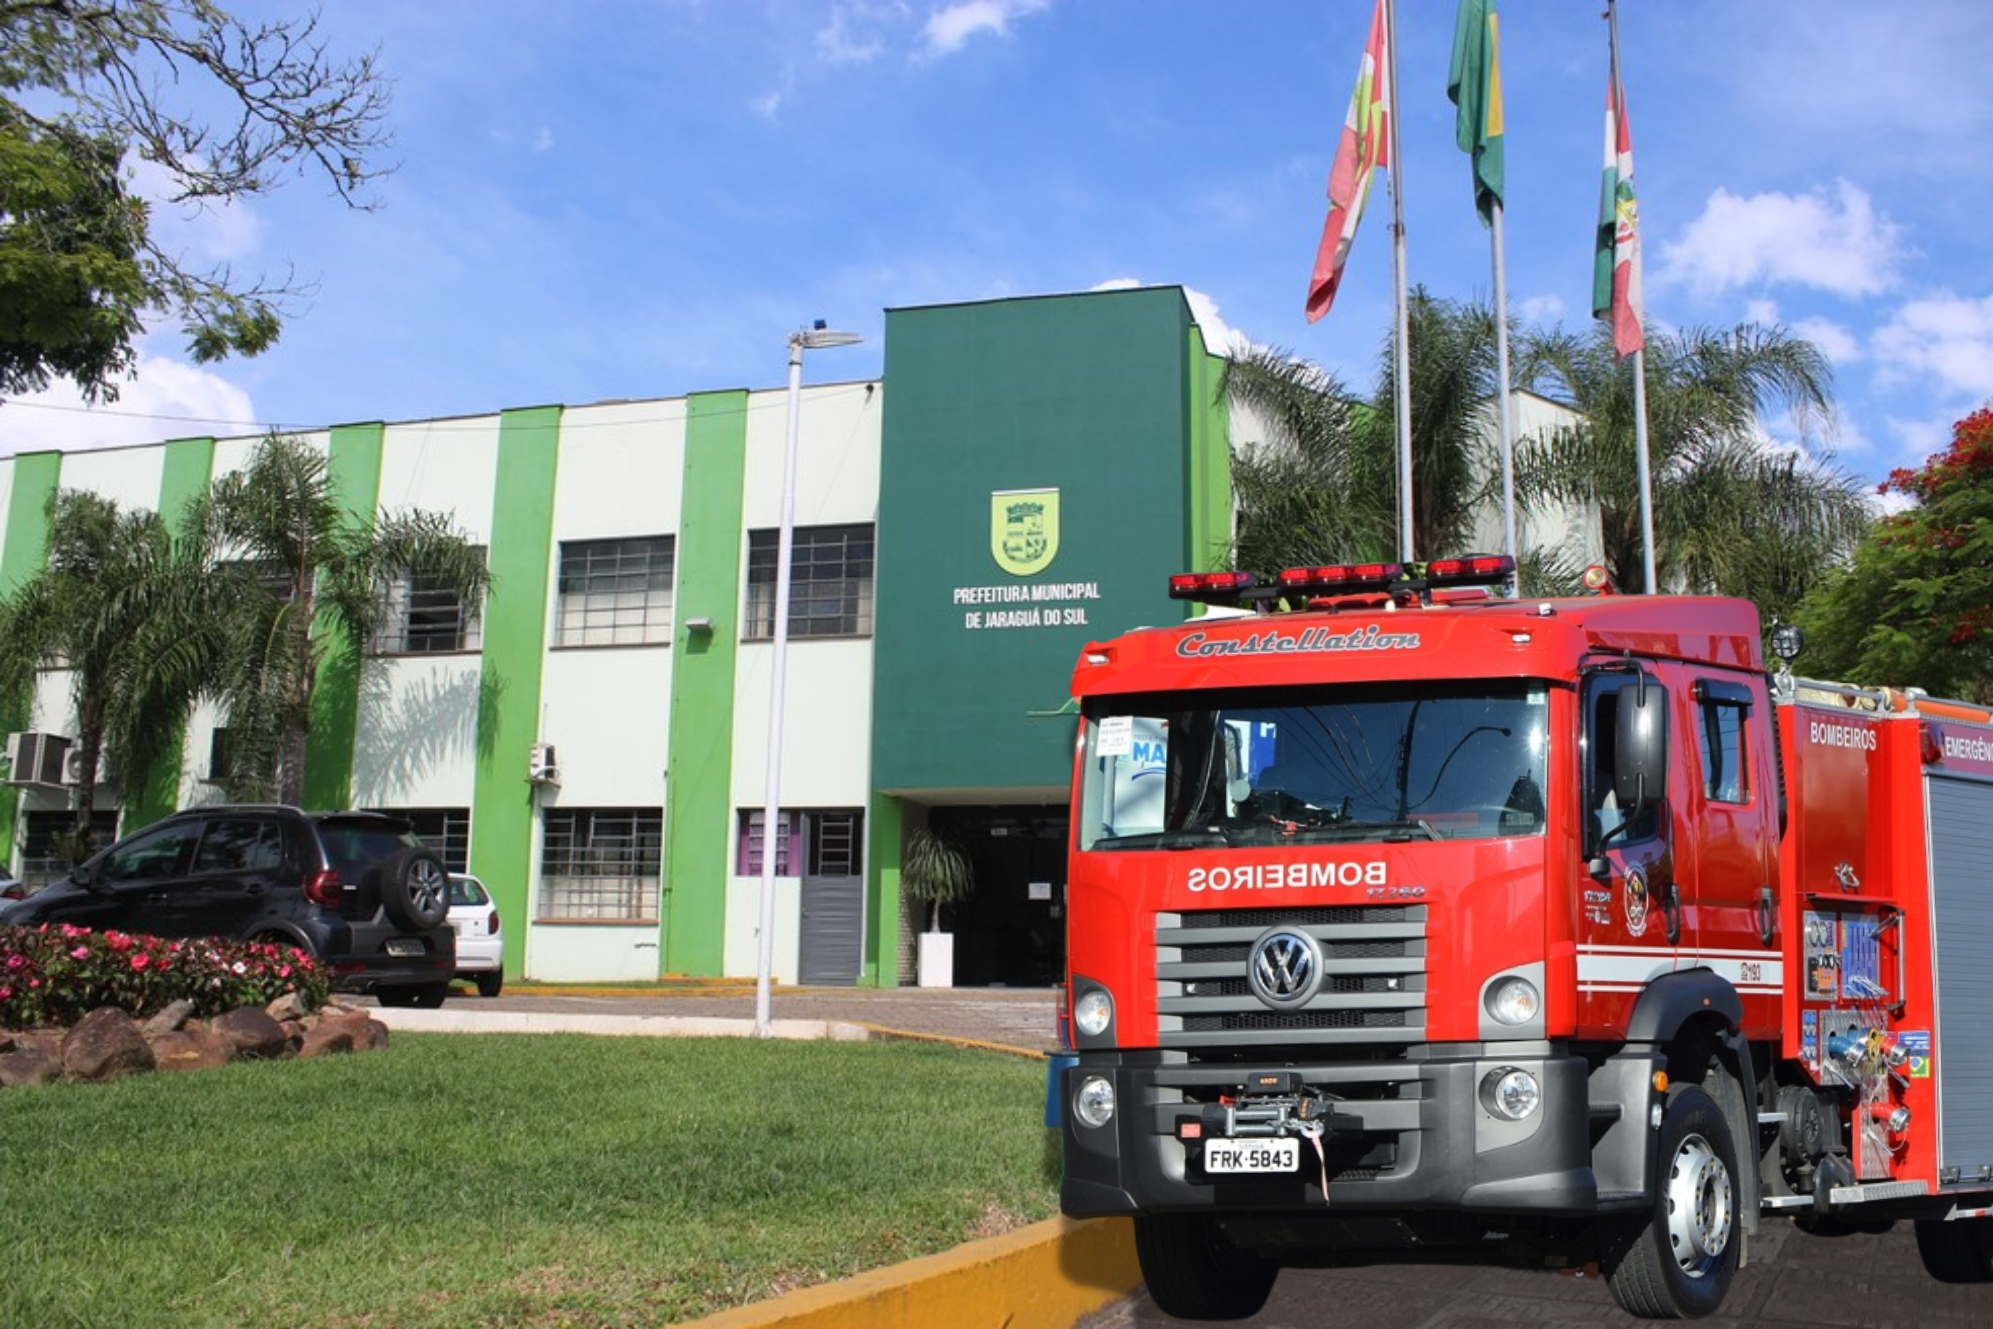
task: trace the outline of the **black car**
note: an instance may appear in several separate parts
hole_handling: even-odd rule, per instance
[[[448,875],[442,863],[399,818],[368,812],[316,813],[275,805],[240,805],[184,810],[117,842],[33,896],[0,907],[0,922],[25,925],[54,922],[167,937],[219,936],[291,946],[309,953],[329,968],[335,990],[373,993],[384,1006],[441,1006],[455,969],[455,933],[447,921]]]

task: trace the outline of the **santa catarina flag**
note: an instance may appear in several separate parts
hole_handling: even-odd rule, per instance
[[[1605,124],[1604,163],[1596,244],[1593,301],[1593,315],[1610,322],[1617,354],[1622,358],[1644,347],[1643,318],[1637,209],[1633,181],[1633,159],[1623,86],[1615,68],[1609,82]]]
[[[1328,189],[1330,206],[1308,290],[1306,314],[1309,323],[1319,320],[1330,308],[1367,199],[1375,168],[1391,169],[1389,141],[1389,54],[1387,44],[1386,0],[1377,0],[1371,27],[1330,175]]]
[[[1499,66],[1498,25],[1495,0],[1460,0],[1447,88],[1449,98],[1457,106],[1456,135],[1458,146],[1471,156],[1476,206],[1484,225],[1491,224],[1494,209],[1503,205],[1504,187],[1503,107]]]

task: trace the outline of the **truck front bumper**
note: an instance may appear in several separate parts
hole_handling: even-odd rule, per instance
[[[1064,1159],[1061,1209],[1074,1217],[1198,1210],[1322,1210],[1324,1170],[1335,1208],[1575,1215],[1597,1210],[1586,1064],[1551,1044],[1449,1044],[1441,1055],[1389,1063],[1186,1064],[1152,1051],[1082,1052],[1062,1076]],[[1186,1120],[1210,1120],[1205,1106],[1244,1093],[1251,1071],[1297,1072],[1303,1084],[1334,1096],[1337,1119],[1324,1138],[1325,1164],[1304,1139],[1298,1170],[1274,1174],[1208,1174],[1203,1167],[1203,1144]],[[1537,1078],[1539,1106],[1522,1121],[1509,1121],[1490,1107],[1488,1085],[1517,1069]],[[1104,1124],[1090,1127],[1074,1112],[1074,1097],[1089,1077],[1108,1079],[1116,1109]]]

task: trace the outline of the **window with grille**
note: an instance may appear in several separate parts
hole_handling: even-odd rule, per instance
[[[415,654],[475,651],[481,648],[481,615],[477,605],[469,605],[439,578],[402,570],[383,589],[379,620],[370,643],[371,652],[378,655]]]
[[[862,810],[783,810],[778,813],[776,876],[795,876],[791,869],[800,849],[808,848],[803,860],[806,876],[859,876],[862,870]],[[760,809],[741,809],[738,814],[736,875],[759,876],[762,870],[763,814]]]
[[[647,537],[562,543],[560,549],[559,594],[554,644],[558,647],[662,643],[670,640],[675,543],[672,536]]]
[[[469,808],[379,808],[374,810],[406,820],[417,838],[437,855],[449,873],[460,874],[468,872]]]
[[[543,921],[656,921],[658,914],[663,816],[661,808],[634,809],[548,809],[545,814],[538,918]]]
[[[25,814],[23,854],[21,880],[32,891],[67,876],[73,863],[58,847],[59,840],[75,836],[76,815],[69,811],[30,811]],[[106,847],[117,839],[118,812],[113,809],[93,811],[90,823],[90,846],[92,851]]]
[[[790,637],[870,636],[873,629],[874,563],[874,527],[869,524],[798,528],[793,533],[789,626]],[[748,640],[769,640],[773,633],[779,531],[768,530],[749,533],[747,595],[744,637]]]

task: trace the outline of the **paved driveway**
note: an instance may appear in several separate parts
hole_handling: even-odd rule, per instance
[[[1750,1266],[1739,1272],[1721,1314],[1695,1323],[1715,1329],[1749,1326],[1800,1329],[1847,1326],[1993,1326],[1993,1285],[1971,1288],[1939,1284],[1925,1275],[1907,1222],[1886,1234],[1829,1239],[1810,1236],[1784,1220],[1767,1218],[1750,1248]],[[1289,1270],[1282,1273],[1266,1310],[1242,1323],[1248,1329],[1313,1329],[1318,1326],[1360,1326],[1364,1329],[1480,1329],[1484,1326],[1648,1324],[1620,1313],[1603,1281],[1550,1273],[1412,1265],[1341,1271]],[[1156,1329],[1189,1323],[1164,1315],[1143,1296],[1085,1322],[1089,1329]]]

